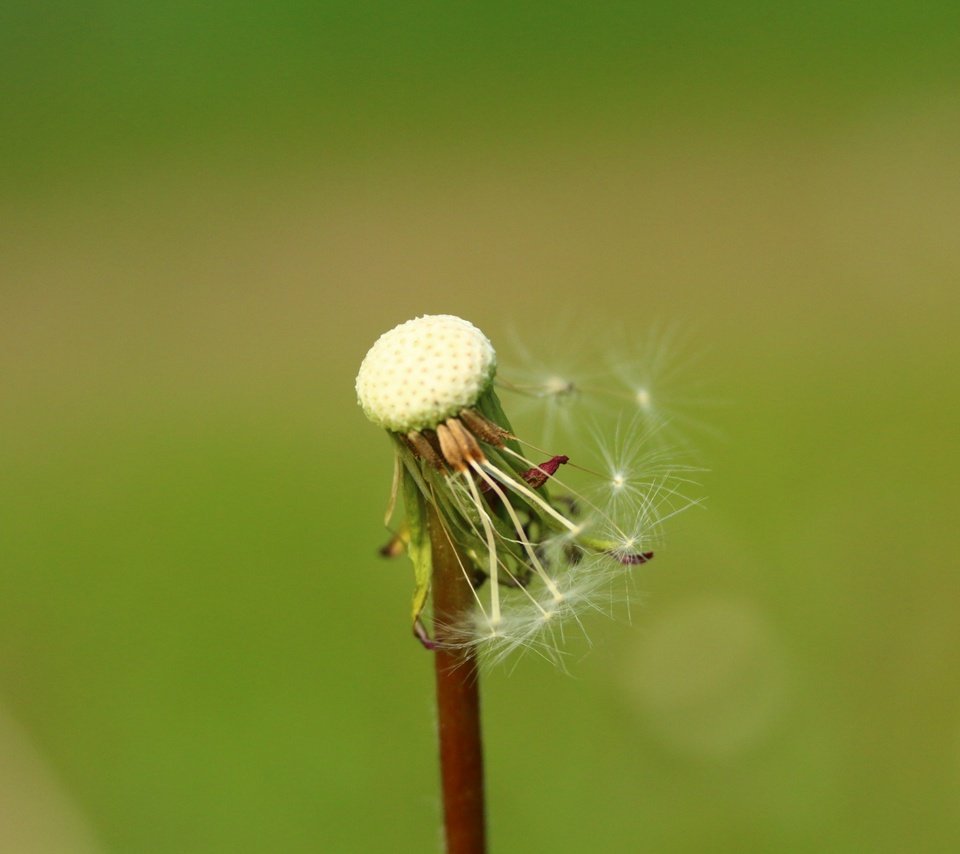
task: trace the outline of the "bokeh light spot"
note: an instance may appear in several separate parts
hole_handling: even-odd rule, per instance
[[[768,620],[751,603],[716,598],[687,602],[660,614],[643,634],[624,674],[625,686],[637,708],[669,746],[708,758],[739,752],[758,742],[766,735],[786,704],[790,676],[787,662]]]

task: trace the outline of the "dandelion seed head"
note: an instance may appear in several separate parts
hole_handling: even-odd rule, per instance
[[[686,496],[689,468],[677,465],[667,446],[650,441],[664,426],[658,421],[661,402],[652,375],[618,383],[610,376],[592,376],[557,365],[493,384],[498,362],[490,341],[471,323],[450,315],[431,315],[407,321],[381,336],[367,353],[356,380],[357,400],[370,420],[389,431],[396,453],[395,492],[402,491],[407,521],[407,550],[416,571],[413,617],[416,636],[434,648],[468,649],[488,665],[529,652],[562,666],[567,642],[577,634],[587,638],[587,614],[613,615],[615,603],[630,600],[634,574],[650,559],[663,522],[695,502]],[[421,622],[421,613],[430,613],[431,586],[430,539],[442,535],[454,549],[458,573],[470,588],[472,604],[455,613],[432,610],[432,632]],[[499,399],[500,389],[541,409],[537,423],[546,435],[533,436],[513,428]],[[569,423],[562,443],[553,436],[558,417]],[[612,420],[611,403],[627,408],[628,416]]]
[[[426,315],[401,324],[380,336],[362,362],[356,381],[358,403],[371,421],[389,430],[403,432],[434,427],[445,419],[474,404],[492,382],[496,368],[496,356],[493,346],[483,333],[469,322],[451,315]]]

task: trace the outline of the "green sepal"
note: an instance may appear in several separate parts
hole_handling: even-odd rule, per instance
[[[425,606],[430,587],[432,568],[432,558],[431,545],[428,527],[428,516],[424,498],[421,491],[408,468],[404,466],[402,484],[408,538],[406,551],[413,564],[415,580],[415,587],[412,604],[412,622],[416,623]]]

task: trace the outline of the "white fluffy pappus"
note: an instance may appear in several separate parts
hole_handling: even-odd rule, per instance
[[[574,456],[548,480],[552,500],[574,524],[575,529],[559,531],[537,545],[538,560],[553,584],[550,589],[534,577],[523,585],[501,564],[501,575],[514,582],[500,593],[500,611],[495,619],[479,591],[475,593],[475,607],[447,629],[448,643],[474,648],[484,662],[492,665],[530,652],[563,668],[574,635],[590,643],[586,621],[594,613],[613,618],[618,603],[626,603],[628,617],[630,601],[636,597],[638,567],[653,558],[651,551],[663,543],[663,524],[675,515],[702,502],[695,495],[699,487],[692,475],[700,469],[675,463],[665,448],[647,448],[649,430],[636,417],[617,423],[609,437],[596,425],[592,431],[593,454],[603,464],[595,468],[578,465]],[[518,544],[518,538],[501,535],[505,546]],[[467,486],[456,487],[462,501],[468,501]]]
[[[714,433],[712,426],[700,414],[705,408],[723,405],[722,401],[710,397],[702,375],[703,358],[694,331],[677,326],[651,324],[645,331],[619,330],[616,324],[601,335],[585,336],[582,324],[546,336],[548,346],[542,353],[519,341],[514,345],[515,357],[504,367],[497,381],[498,388],[517,393],[519,416],[530,415],[543,425],[542,440],[548,445],[570,438],[578,440],[585,421],[620,419],[630,421],[635,415],[648,443],[684,447],[686,454],[693,451],[693,440],[697,435]]]

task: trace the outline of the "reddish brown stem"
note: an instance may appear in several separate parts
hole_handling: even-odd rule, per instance
[[[434,513],[430,519],[433,565],[432,588],[435,634],[440,647],[434,652],[438,710],[439,744],[446,846],[447,854],[484,854],[486,850],[483,767],[477,660],[471,650],[444,649],[445,628],[459,620],[472,605],[473,597],[470,585],[461,569],[457,554]]]

